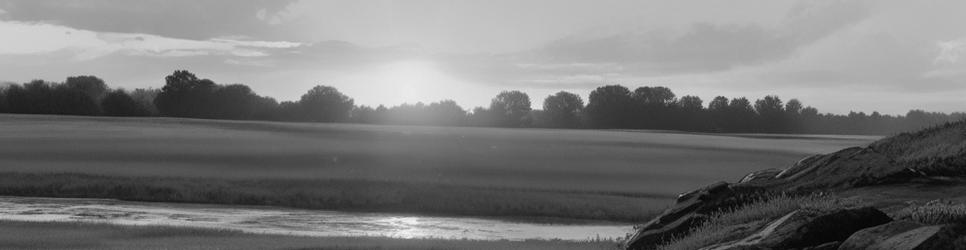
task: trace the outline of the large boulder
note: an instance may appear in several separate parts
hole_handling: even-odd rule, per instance
[[[675,205],[663,213],[637,229],[636,233],[629,238],[624,244],[626,249],[651,249],[672,239],[685,235],[692,229],[703,224],[711,213],[719,211],[723,208],[733,206],[737,193],[728,183],[719,182],[700,189],[680,195]]]
[[[758,232],[740,240],[710,246],[703,249],[710,250],[759,249],[801,249],[805,248],[818,249],[827,249],[837,247],[838,243],[845,240],[856,231],[890,222],[891,218],[882,212],[872,207],[851,209],[840,209],[832,211],[823,211],[808,209],[801,209],[790,213],[772,222]]]
[[[926,226],[919,223],[904,220],[900,220],[885,224],[860,230],[852,235],[841,244],[840,249],[867,249],[890,238],[902,233],[921,227]]]
[[[839,248],[843,250],[864,249],[918,250],[947,249],[966,249],[966,225],[955,224],[937,225],[924,225],[917,223],[902,221],[898,221],[870,228],[857,232],[847,239]]]
[[[738,182],[739,184],[744,183],[749,183],[767,181],[774,180],[784,170],[780,169],[772,168],[770,169],[761,170],[750,173],[746,175]]]

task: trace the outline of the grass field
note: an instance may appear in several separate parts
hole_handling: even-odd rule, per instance
[[[316,208],[513,217],[547,217],[638,222],[666,206],[676,194],[718,180],[735,180],[751,170],[786,166],[805,156],[868,143],[873,137],[778,136],[685,134],[664,132],[383,126],[347,124],[314,124],[155,118],[117,118],[17,115],[0,115],[0,195],[26,195],[112,198],[277,205]]]
[[[491,241],[424,239],[401,239],[370,237],[307,237],[249,234],[235,231],[173,227],[149,226],[126,226],[102,224],[55,222],[30,222],[0,221],[0,248],[7,249],[334,249],[517,249],[562,249],[617,249],[617,243],[609,241],[595,241],[585,242],[533,240],[523,241]]]

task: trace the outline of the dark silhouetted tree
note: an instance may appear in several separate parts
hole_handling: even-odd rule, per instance
[[[333,87],[320,85],[309,90],[306,94],[302,95],[299,102],[304,119],[308,121],[319,122],[340,122],[345,121],[349,118],[349,114],[354,106],[354,100],[343,94]]]
[[[190,72],[182,70],[178,70],[165,78],[166,82],[160,93],[156,96],[154,103],[160,114],[166,116],[203,118],[212,116],[213,110],[209,106],[212,94],[217,87],[215,83],[207,79],[200,79]]]
[[[109,92],[101,101],[101,105],[104,115],[111,116],[146,116],[150,114],[144,107],[123,90],[119,89]]]
[[[226,119],[250,119],[254,116],[256,107],[259,103],[260,99],[248,86],[240,84],[232,84],[215,88],[211,95],[210,100],[208,100],[211,118]]]
[[[92,76],[75,76],[71,77],[68,77],[64,83],[65,87],[82,92],[96,102],[99,102],[108,92],[108,88],[104,81],[98,77]]]
[[[784,108],[782,102],[778,96],[770,95],[756,101],[754,107],[760,118],[760,127],[765,132],[782,132],[786,126],[783,121],[784,115]]]
[[[670,107],[676,103],[675,95],[669,88],[660,86],[654,87],[645,87],[636,88],[632,95],[634,103],[633,107],[635,115],[634,123],[637,128],[648,128],[673,129],[674,110]]]
[[[630,91],[625,87],[618,85],[609,85],[596,88],[591,92],[588,99],[588,103],[585,109],[590,125],[597,128],[626,128],[631,125],[633,110],[633,103]]]
[[[531,110],[531,103],[528,95],[519,91],[503,91],[490,101],[489,111],[495,124],[498,126],[507,127],[522,127],[529,126],[531,122],[529,114]]]
[[[681,97],[676,106],[679,109],[675,111],[677,117],[675,126],[677,129],[692,130],[705,130],[706,124],[705,122],[703,102],[700,97],[688,95]]]
[[[728,106],[729,99],[727,97],[721,96],[717,96],[709,103],[708,108],[709,111],[717,112],[718,111],[723,111],[727,110]]]
[[[708,106],[709,128],[710,131],[720,132],[730,130],[729,123],[729,98],[722,96],[717,96],[710,102]]]
[[[577,95],[569,92],[561,91],[544,99],[543,108],[543,116],[547,119],[546,125],[552,127],[575,128],[580,126],[580,112],[583,110],[584,106],[583,100]]]
[[[734,132],[751,132],[756,131],[757,115],[749,100],[745,97],[733,98],[728,106],[728,112],[729,116],[728,121],[728,130]]]
[[[153,116],[160,115],[154,103],[156,96],[160,93],[160,89],[150,88],[145,89],[139,88],[133,91],[129,94],[139,105],[147,111],[149,116]]]

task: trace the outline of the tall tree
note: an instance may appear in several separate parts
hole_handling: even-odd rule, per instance
[[[143,106],[123,90],[119,89],[109,92],[101,101],[101,106],[105,116],[146,116],[150,114]]]
[[[304,120],[318,122],[339,122],[346,121],[354,105],[354,100],[343,94],[333,87],[320,85],[311,89],[305,94],[301,96],[299,103],[302,109]]]
[[[660,86],[654,87],[645,86],[635,89],[632,95],[634,102],[633,108],[635,114],[633,117],[635,127],[644,128],[674,129],[676,122],[673,117],[675,116],[672,106],[676,104],[675,95],[669,88]]]
[[[209,106],[212,94],[217,87],[213,81],[206,79],[200,79],[190,72],[182,70],[178,70],[165,78],[166,83],[156,97],[154,103],[160,114],[165,116],[202,118],[211,116],[213,112]]]
[[[596,88],[590,93],[588,103],[585,109],[589,120],[592,126],[599,128],[625,128],[631,126],[633,108],[632,107],[633,102],[631,98],[631,92],[625,87],[618,85],[609,85]]]
[[[765,132],[781,132],[786,128],[786,124],[784,124],[784,108],[782,102],[778,96],[770,95],[756,101],[754,106],[756,111],[760,117],[761,127]]]
[[[519,91],[503,91],[493,98],[489,107],[489,111],[493,116],[498,126],[511,127],[522,127],[530,125],[531,119],[530,120],[531,103],[528,95]]]
[[[103,80],[95,76],[71,76],[73,77],[68,77],[64,83],[67,88],[75,90],[82,92],[93,100],[98,102],[107,94],[108,90],[107,86]]]
[[[583,101],[578,95],[563,91],[561,91],[553,95],[548,96],[544,101],[543,106],[543,110],[548,120],[550,126],[556,127],[573,128],[580,126],[580,113],[584,107]]]

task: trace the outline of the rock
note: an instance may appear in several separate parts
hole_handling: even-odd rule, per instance
[[[926,226],[922,224],[903,220],[895,221],[881,225],[864,229],[855,233],[842,243],[839,249],[867,249],[874,245],[901,233],[917,228]]]
[[[802,250],[837,250],[842,242],[838,241],[833,241],[835,242],[830,242],[815,246],[810,247],[802,248]]]
[[[857,233],[848,239],[839,249],[851,250],[852,249],[882,249],[905,250],[960,249],[966,249],[966,241],[963,237],[966,232],[966,225],[953,224],[939,225],[919,225],[916,228],[916,223],[889,223],[891,224],[865,230],[861,234]]]
[[[657,217],[640,227],[635,234],[624,243],[625,249],[654,249],[657,245],[686,234],[693,228],[702,225],[711,213],[728,206],[730,199],[734,198],[735,192],[727,182],[719,182],[700,189],[680,195],[676,204]]]
[[[748,183],[762,181],[766,181],[773,180],[784,170],[778,169],[773,168],[771,169],[767,169],[753,172],[748,174],[741,179],[738,183]]]
[[[794,211],[774,221],[756,233],[741,240],[710,246],[703,249],[712,250],[753,249],[798,249],[811,247],[820,249],[830,247],[827,243],[845,240],[856,231],[890,222],[891,218],[877,209],[870,207],[853,209],[843,209],[827,212],[805,209]]]

